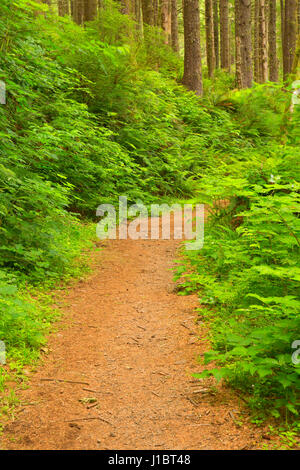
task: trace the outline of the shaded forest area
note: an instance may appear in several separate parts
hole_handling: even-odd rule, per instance
[[[198,321],[209,324],[211,347],[203,360],[215,363],[198,377],[202,379],[211,375],[233,387],[248,405],[256,425],[267,419],[284,424],[289,431],[286,445],[295,446],[299,423],[300,366],[295,344],[300,338],[299,259],[300,237],[299,199],[300,113],[299,99],[300,23],[300,3],[296,0],[183,0],[183,4],[174,0],[72,0],[35,2],[31,0],[1,1],[0,8],[0,80],[6,87],[6,104],[0,105],[0,338],[6,344],[8,364],[1,368],[0,391],[12,377],[25,383],[24,364],[35,364],[57,314],[51,305],[51,297],[46,292],[84,274],[87,269],[86,255],[95,243],[95,211],[100,202],[114,203],[125,193],[131,203],[139,199],[145,203],[190,200],[208,204],[210,216],[205,228],[205,244],[201,252],[187,251],[174,278],[183,279],[180,294],[199,293]],[[14,403],[14,393],[3,401],[2,413],[8,413]]]

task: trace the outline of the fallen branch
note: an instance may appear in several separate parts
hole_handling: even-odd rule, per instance
[[[76,384],[89,385],[89,383],[77,381],[66,380],[64,379],[48,378],[42,378],[39,380],[44,381],[54,381],[64,383]]]
[[[97,417],[92,417],[80,418],[69,420],[64,421],[70,423],[74,422],[81,421],[95,420],[99,420],[104,422],[112,426],[113,424],[105,419],[99,416]]]

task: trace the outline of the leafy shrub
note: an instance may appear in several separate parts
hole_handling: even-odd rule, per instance
[[[0,325],[0,338],[5,339],[5,344],[8,359],[12,358],[20,364],[26,363],[30,360],[37,358],[40,346],[44,344],[45,340],[44,336],[49,330],[50,322],[55,316],[54,312],[44,307],[42,309],[39,303],[23,293],[19,292],[14,279],[10,279],[3,271],[0,271],[0,306],[1,310]]]
[[[0,77],[7,85],[7,104],[0,107],[0,237],[0,269],[4,274],[0,298],[3,308],[0,337],[7,340],[10,350],[25,355],[25,350],[37,350],[44,331],[42,316],[24,294],[24,290],[32,291],[32,285],[52,286],[60,279],[75,275],[81,270],[77,259],[82,248],[87,248],[94,237],[94,226],[83,221],[94,216],[99,203],[117,201],[119,195],[125,194],[133,201],[140,199],[147,203],[164,198],[177,198],[191,195],[194,182],[209,165],[215,153],[224,149],[224,142],[233,138],[240,142],[238,131],[225,112],[207,107],[199,107],[199,99],[168,77],[181,75],[181,61],[164,43],[161,33],[154,28],[145,28],[145,41],[139,41],[135,24],[125,15],[121,15],[117,7],[104,8],[100,18],[84,29],[66,18],[60,18],[47,12],[46,16],[33,14],[37,5],[32,0],[19,0],[13,3],[3,0],[0,6],[0,22],[1,58]]]
[[[199,191],[199,200],[208,202],[211,207],[211,213],[206,229],[204,248],[199,252],[187,252],[188,259],[194,268],[193,274],[186,274],[185,286],[189,290],[200,290],[200,301],[203,307],[198,314],[209,320],[212,326],[212,350],[206,354],[206,363],[215,360],[222,368],[207,370],[198,376],[214,375],[218,379],[222,378],[248,395],[250,405],[260,416],[269,412],[277,418],[284,412],[294,416],[299,414],[300,366],[292,362],[292,342],[299,339],[300,324],[299,313],[300,302],[299,293],[300,270],[299,261],[300,237],[299,198],[299,172],[297,164],[299,157],[299,147],[290,145],[283,147],[274,143],[241,153],[239,160],[234,155],[215,169],[211,169],[203,179]]]

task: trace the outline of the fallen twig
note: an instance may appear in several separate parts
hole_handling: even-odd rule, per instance
[[[90,409],[95,407],[98,406],[99,403],[97,402],[89,406],[87,406],[87,409]]]
[[[196,402],[196,401],[189,397],[185,397],[196,407],[200,405]]]
[[[97,417],[92,417],[80,418],[69,420],[64,421],[70,423],[80,421],[96,420],[100,420],[110,425],[112,425],[112,423],[103,418],[99,416]]]
[[[44,381],[55,381],[63,383],[78,384],[89,385],[89,383],[77,381],[66,380],[64,379],[48,378],[42,378],[39,380]]]
[[[96,420],[100,418],[98,417],[89,417],[85,418],[79,418],[70,420],[66,420],[65,422],[69,422],[70,423],[74,422],[81,421]]]

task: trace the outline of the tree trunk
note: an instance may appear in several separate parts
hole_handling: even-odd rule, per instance
[[[213,77],[215,66],[215,60],[214,39],[214,35],[213,12],[213,0],[205,0],[205,14],[206,36],[206,53],[207,59],[208,75],[211,79]]]
[[[260,81],[260,76],[259,55],[259,0],[255,0],[254,2],[253,23],[253,51],[254,73],[254,78],[255,82],[259,83]]]
[[[198,95],[202,95],[203,90],[202,87],[202,73],[201,60],[200,37],[200,25],[199,4],[199,0],[183,0],[184,37],[184,69],[183,84],[189,89],[193,91]]]
[[[281,42],[282,56],[283,58],[284,46],[284,21],[285,23],[284,17],[285,7],[284,0],[280,0],[280,9],[281,31]]]
[[[177,0],[171,0],[171,42],[173,50],[177,53],[179,52],[179,45],[178,26],[178,19],[177,4]]]
[[[137,23],[136,28],[140,33],[142,36],[143,28],[142,15],[141,4],[141,0],[134,0],[134,15],[136,23]]]
[[[161,26],[163,30],[165,38],[165,43],[168,44],[170,43],[171,30],[171,7],[170,0],[162,0],[161,5]]]
[[[59,0],[58,3],[58,12],[59,16],[64,16],[69,14],[69,0]]]
[[[242,80],[241,59],[241,49],[240,28],[240,24],[239,20],[240,14],[240,5],[239,0],[235,0],[235,53],[236,75],[236,85],[238,89],[242,89]]]
[[[154,25],[154,1],[152,0],[142,0],[142,6],[143,18],[143,22],[149,25]]]
[[[292,63],[291,74],[290,79],[292,80],[290,81],[296,80],[297,76],[298,69],[300,61],[300,33],[299,31],[298,36],[296,43],[295,51]]]
[[[168,3],[168,9],[169,7],[168,14],[168,44],[172,45],[171,44],[172,38],[171,39],[172,31],[172,11],[171,0],[169,0]]]
[[[161,26],[160,12],[161,8],[161,0],[153,0],[153,25],[156,26]]]
[[[288,134],[288,126],[290,119],[290,114],[291,108],[290,97],[286,105],[285,111],[283,115],[281,127],[281,133],[282,135],[281,139],[281,143],[282,145],[286,145]],[[288,78],[288,84],[289,84],[297,78],[297,74],[300,60],[300,34],[298,34],[297,44],[296,44],[294,57],[293,58],[291,72],[290,76]]]
[[[265,0],[259,0],[259,29],[258,40],[259,46],[258,50],[259,62],[259,83],[264,83],[267,81],[268,77],[267,51],[267,46],[266,25],[265,4]]]
[[[230,58],[229,35],[229,9],[228,0],[220,0],[220,44],[221,64],[221,68],[226,69],[230,69]]]
[[[283,72],[284,78],[285,80],[290,72],[291,74],[293,60],[295,52],[296,45],[297,27],[297,0],[285,0],[284,23],[283,48]]]
[[[73,18],[74,20],[77,24],[81,25],[83,21],[83,1],[85,0],[73,0]]]
[[[213,0],[213,13],[214,33],[214,43],[215,61],[215,65],[217,69],[219,68],[220,64],[219,41],[219,15],[218,0]]]
[[[128,16],[131,12],[131,6],[129,0],[120,0],[121,8],[121,13],[123,14],[127,14]]]
[[[276,18],[277,14],[276,7],[276,0],[269,0],[269,23],[268,34],[269,56],[269,80],[273,82],[278,82],[278,71],[277,52],[276,29]]]
[[[97,15],[97,0],[84,0],[83,23],[84,22],[86,22],[91,21],[95,19]]]
[[[251,29],[251,0],[236,0],[236,3],[238,3],[238,34],[240,45],[241,76],[241,82],[242,88],[248,88],[252,86],[253,77],[252,64],[252,52]]]

